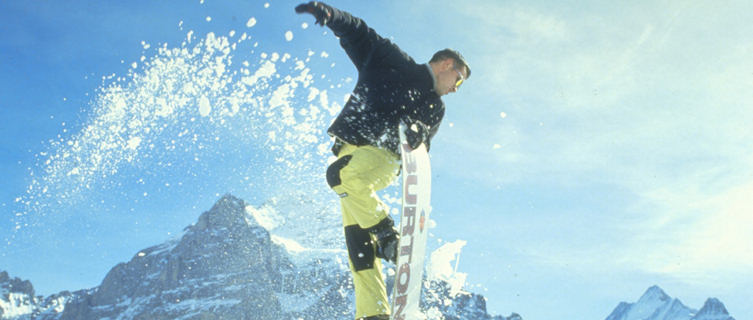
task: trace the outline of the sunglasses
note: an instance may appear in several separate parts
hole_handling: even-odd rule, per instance
[[[462,73],[454,66],[453,65],[453,69],[457,72],[458,76],[455,84],[455,88],[459,88],[462,83],[463,83],[465,79]]]

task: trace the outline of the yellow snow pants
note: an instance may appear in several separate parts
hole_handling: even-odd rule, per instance
[[[344,144],[338,154],[338,160],[331,164],[327,171],[327,179],[330,186],[341,198],[344,231],[349,255],[349,263],[355,288],[356,306],[356,318],[391,314],[384,281],[381,271],[381,261],[375,255],[376,249],[373,237],[367,230],[376,225],[383,219],[387,217],[389,208],[378,198],[376,192],[389,186],[399,173],[400,161],[398,156],[390,151],[371,146],[356,146]]]

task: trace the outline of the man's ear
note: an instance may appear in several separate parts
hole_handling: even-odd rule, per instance
[[[446,58],[442,63],[442,69],[444,70],[448,70],[454,67],[454,60],[451,58]]]

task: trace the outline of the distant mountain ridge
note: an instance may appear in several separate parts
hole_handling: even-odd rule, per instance
[[[256,220],[244,201],[226,194],[211,209],[201,214],[197,222],[186,228],[182,237],[137,252],[131,260],[114,266],[97,288],[72,292],[65,291],[49,297],[36,296],[31,282],[10,277],[6,272],[0,273],[0,319],[52,319],[56,320],[77,319],[323,319],[352,319],[353,291],[344,250],[320,250],[304,248],[294,241],[273,235]],[[449,284],[440,280],[427,281],[422,305],[431,319],[464,320],[523,320],[515,313],[508,317],[488,315],[486,308],[486,299],[480,295],[462,291],[455,294]]]
[[[20,320],[117,319],[352,319],[353,291],[344,250],[307,249],[294,241],[271,234],[264,225],[271,225],[269,221],[260,224],[256,217],[263,220],[263,212],[271,207],[253,208],[234,196],[226,195],[217,201],[211,209],[201,214],[197,222],[187,227],[181,237],[141,250],[127,263],[121,263],[112,268],[98,287],[73,292],[65,291],[47,297],[37,296],[30,281],[10,277],[7,272],[0,272],[0,319]],[[687,307],[679,300],[668,295],[658,286],[652,286],[634,303],[621,302],[605,320],[733,320],[723,303],[715,298],[708,298],[700,310]],[[444,280],[426,280],[421,306],[430,319],[463,320],[522,320],[521,316],[514,313],[508,317],[488,315],[485,298],[481,295],[457,290]]]
[[[652,286],[634,303],[621,302],[605,320],[736,320],[729,315],[724,304],[715,298],[708,298],[700,310],[693,309],[686,306],[678,299],[672,298],[657,286]]]
[[[67,302],[71,301],[86,293],[83,290],[75,292],[64,291],[47,297],[36,296],[31,282],[27,280],[23,281],[17,278],[11,278],[7,272],[3,271],[0,274],[0,319],[40,319],[58,319]]]

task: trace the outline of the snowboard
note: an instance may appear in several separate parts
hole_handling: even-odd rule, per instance
[[[430,210],[431,171],[428,152],[424,143],[417,148],[412,150],[406,139],[405,132],[407,126],[401,122],[399,130],[402,166],[402,207],[399,226],[400,238],[398,246],[398,254],[396,266],[396,272],[392,296],[392,320],[406,320],[425,319],[419,308],[428,233],[428,225]]]

